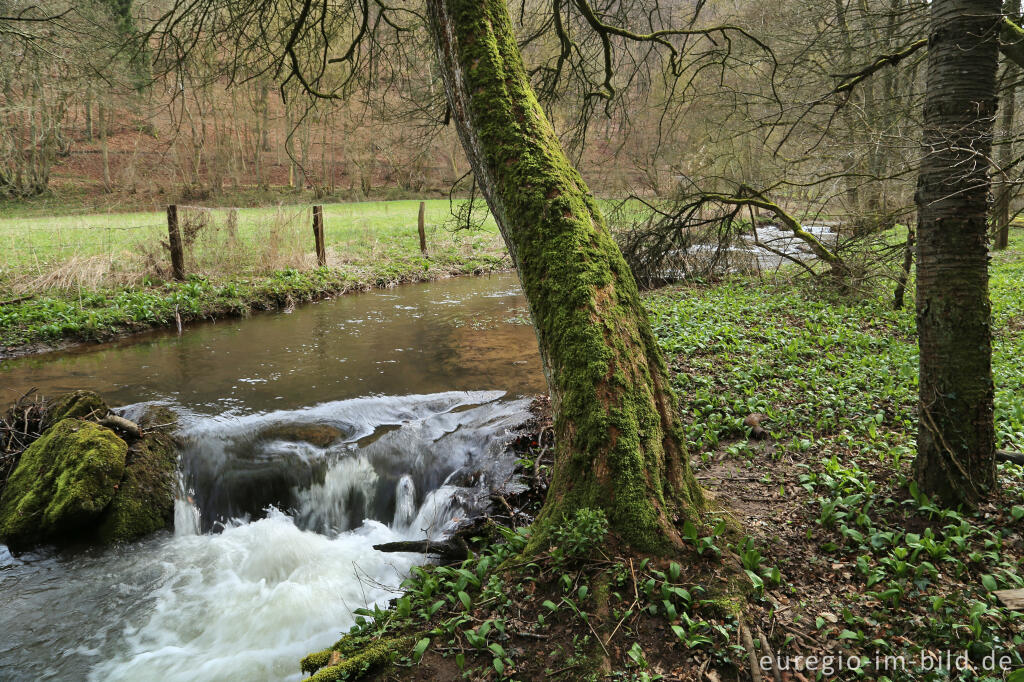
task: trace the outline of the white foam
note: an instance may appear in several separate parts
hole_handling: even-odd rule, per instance
[[[381,523],[371,522],[332,539],[297,528],[287,516],[274,510],[265,520],[228,527],[220,534],[180,536],[165,545],[160,552],[166,579],[155,595],[155,603],[143,622],[126,625],[124,652],[94,667],[90,680],[265,680],[300,679],[298,663],[305,654],[329,646],[352,624],[352,609],[385,601],[393,595],[381,585],[396,586],[420,557],[401,554],[383,554],[372,549],[371,544],[392,541],[400,537]]]

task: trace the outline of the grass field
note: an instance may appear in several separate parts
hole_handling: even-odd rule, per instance
[[[97,289],[110,286],[138,284],[146,279],[161,279],[167,276],[169,255],[163,243],[168,239],[165,212],[69,215],[52,217],[0,218],[0,249],[5,254],[0,270],[0,286],[8,295],[38,293],[53,290]],[[190,272],[218,279],[234,276],[265,274],[288,267],[307,269],[314,266],[311,206],[281,206],[265,208],[217,209],[179,206],[179,219],[187,244],[186,263]],[[324,223],[329,265],[363,263],[404,255],[419,254],[417,225],[419,201],[384,201],[324,205]],[[479,231],[452,232],[451,206],[447,200],[426,201],[426,227],[429,252],[469,257],[481,252],[499,253],[504,249],[492,219],[488,217]]]

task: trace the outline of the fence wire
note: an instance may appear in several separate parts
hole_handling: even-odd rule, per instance
[[[142,216],[111,214],[108,219],[113,222],[128,219],[127,224],[88,224],[75,215],[49,219],[21,219],[8,222],[0,231],[0,287],[16,295],[50,290],[75,290],[134,285],[150,279],[166,279],[171,277],[167,220],[131,220]],[[311,206],[291,206],[268,210],[178,205],[179,228],[182,233],[187,273],[211,277],[242,272],[256,275],[289,267],[304,269],[316,265],[312,253]],[[93,213],[88,222],[98,219]]]

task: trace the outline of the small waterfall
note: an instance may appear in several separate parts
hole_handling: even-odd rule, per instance
[[[201,523],[201,513],[194,501],[194,497],[185,487],[184,477],[180,469],[177,474],[177,489],[174,506],[174,524],[173,528],[175,537],[181,537],[201,534],[202,530]]]
[[[400,531],[408,529],[416,513],[415,498],[415,485],[412,479],[409,475],[404,475],[399,481],[396,487],[395,498],[395,512],[392,524],[392,528]]]
[[[437,539],[455,529],[468,516],[467,505],[467,496],[463,495],[463,490],[455,486],[445,485],[428,494],[410,526],[409,531],[413,536]]]
[[[379,476],[368,458],[364,455],[344,457],[328,468],[324,482],[297,493],[298,501],[296,519],[300,527],[328,534],[349,530],[371,516],[370,511],[375,500]]]
[[[199,509],[191,502],[187,499],[179,498],[175,500],[174,509],[174,536],[179,537],[198,535],[201,533],[201,518]]]
[[[40,639],[30,629],[18,628],[7,656],[35,674],[11,675],[0,654],[0,679],[37,679],[53,673],[62,679],[101,681],[157,679],[173,682],[198,679],[301,680],[296,662],[306,653],[327,647],[353,622],[352,609],[386,603],[422,555],[378,553],[372,545],[416,538],[439,538],[483,508],[492,489],[510,480],[516,459],[503,449],[509,432],[527,418],[528,400],[503,400],[501,391],[363,398],[323,404],[304,409],[234,417],[183,417],[182,450],[173,535],[157,534],[138,543],[72,561],[45,559],[52,571],[10,560],[0,548],[0,563],[19,585],[18,598],[1,603],[0,624],[32,622],[48,604],[74,604],[82,619],[46,623],[56,633],[52,640]],[[59,642],[60,656],[52,657],[53,641]]]

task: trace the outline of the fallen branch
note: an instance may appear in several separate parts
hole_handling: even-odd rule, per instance
[[[405,552],[428,554],[436,554],[445,560],[463,560],[469,556],[469,549],[464,539],[457,537],[442,541],[427,540],[399,541],[373,545],[373,549],[386,553]]]
[[[123,433],[135,439],[141,438],[141,431],[138,425],[132,421],[114,414],[109,414],[100,420],[99,424]]]
[[[750,668],[751,677],[754,682],[762,682],[762,678],[757,655],[755,651],[751,634],[746,625],[741,623],[740,626],[740,631],[742,643],[747,652]]]
[[[997,450],[995,454],[997,460],[1007,461],[1024,466],[1024,453],[1014,452],[1003,450]]]

